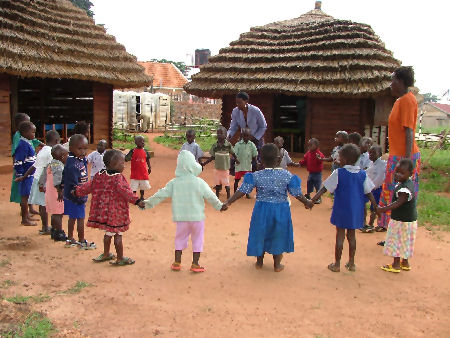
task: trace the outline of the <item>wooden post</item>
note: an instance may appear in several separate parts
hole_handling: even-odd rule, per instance
[[[109,85],[98,83],[93,83],[93,96],[94,100],[93,107],[93,141],[96,145],[101,139],[105,139],[108,143],[108,147],[112,147],[112,116],[113,112],[112,107],[112,103],[113,89],[111,85]]]

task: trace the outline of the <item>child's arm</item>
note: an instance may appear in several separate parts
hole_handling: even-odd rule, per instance
[[[215,159],[215,157],[213,156],[207,157],[203,156],[199,158],[199,162],[202,166],[206,166],[209,163]],[[206,160],[206,161],[202,163],[200,161],[202,160]]]
[[[398,192],[398,199],[394,202],[384,207],[378,207],[376,208],[376,212],[379,214],[384,213],[388,211],[396,209],[408,201],[409,194],[405,192]]]
[[[39,188],[40,191],[45,192],[45,188],[47,179],[47,167],[45,167],[40,177],[38,182]]]
[[[120,195],[130,203],[135,204],[136,204],[141,201],[140,200],[133,192],[130,187],[130,186],[126,180],[125,177],[121,176],[118,183],[117,188],[118,191]]]
[[[15,181],[16,182],[20,182],[26,179],[26,178],[34,173],[36,168],[33,166],[32,166],[21,176],[16,178]]]
[[[169,181],[167,185],[163,188],[159,189],[154,195],[138,204],[141,208],[149,209],[154,207],[166,199],[172,197],[173,191],[173,185],[172,181]]]
[[[125,160],[126,162],[131,161],[131,160],[133,153],[134,149],[131,149],[125,156]]]
[[[301,191],[301,183],[300,179],[297,175],[293,175],[291,178],[287,188],[288,188],[288,192],[293,196],[299,201],[303,203],[307,209],[311,209],[314,205],[311,201],[304,196]]]
[[[367,194],[366,195],[371,203],[374,209],[375,210],[379,209],[378,208],[377,204],[373,195],[372,192],[370,192]]]
[[[76,186],[74,190],[73,189],[73,194],[75,197],[79,197],[88,195],[88,194],[92,193],[92,184],[93,180],[89,180],[89,181],[81,185]]]
[[[230,157],[231,155],[234,159],[236,164],[239,165],[240,163],[240,161],[239,161],[237,156],[233,148],[234,147],[231,147],[230,152]]]
[[[224,204],[218,199],[216,195],[211,189],[207,183],[203,180],[202,181],[203,198],[207,200],[214,208],[214,209],[222,211],[226,210],[226,206],[224,209]]]
[[[311,200],[312,203],[314,203],[319,199],[320,199],[322,195],[326,192],[327,192],[327,190],[324,185],[316,194]]]
[[[295,196],[295,197],[297,200],[304,204],[305,208],[308,209],[312,209],[314,205],[314,203],[310,200],[306,198],[303,194],[299,194],[301,195]]]
[[[20,177],[24,175],[25,173],[24,167],[24,162],[27,156],[27,149],[24,148],[26,147],[18,146],[16,149],[14,156],[14,168],[16,172],[16,177]]]
[[[244,196],[246,194],[238,190],[224,203],[224,206],[227,208],[233,203]]]
[[[148,169],[148,174],[151,174],[151,169],[150,158],[150,154],[147,150],[146,153],[146,161]]]
[[[255,186],[253,176],[253,174],[249,173],[244,176],[244,178],[243,182],[240,188],[235,192],[233,196],[232,196],[225,202],[225,206],[226,208],[236,201],[241,198],[245,195],[251,193]]]

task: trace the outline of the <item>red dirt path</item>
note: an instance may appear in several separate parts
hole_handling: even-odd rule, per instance
[[[94,337],[146,337],[150,336],[249,337],[450,337],[450,259],[449,233],[432,234],[421,227],[418,232],[416,255],[411,261],[414,270],[394,275],[381,271],[378,266],[390,262],[390,258],[384,257],[376,243],[384,238],[383,234],[357,234],[357,272],[332,273],[325,268],[333,260],[334,244],[334,230],[329,223],[331,200],[327,198],[310,212],[295,200],[292,207],[294,229],[295,253],[285,255],[285,272],[273,273],[270,256],[261,272],[253,267],[254,259],[245,256],[248,227],[254,200],[240,200],[225,213],[219,213],[207,206],[205,250],[200,262],[207,267],[207,273],[196,275],[187,272],[192,255],[189,247],[183,255],[183,271],[176,273],[169,270],[173,257],[174,225],[171,220],[170,200],[153,210],[144,212],[131,205],[132,226],[124,236],[125,254],[137,260],[135,266],[119,267],[92,263],[90,259],[102,252],[100,248],[94,251],[68,249],[36,234],[38,229],[20,226],[18,206],[9,203],[10,165],[11,159],[2,157],[0,161],[0,261],[8,259],[10,263],[0,268],[0,282],[13,279],[18,285],[0,291],[2,296],[49,294],[51,301],[32,305],[35,309],[45,312],[59,330],[78,328],[81,333]],[[152,143],[156,156],[152,163],[153,171],[150,178],[153,193],[173,177],[177,152]],[[77,294],[60,294],[74,285],[78,280],[94,284]],[[101,246],[103,232],[87,228],[87,238]],[[203,172],[202,177],[211,183],[211,165]],[[306,171],[295,169],[295,173],[300,175],[305,185]],[[347,245],[342,260],[347,259]]]

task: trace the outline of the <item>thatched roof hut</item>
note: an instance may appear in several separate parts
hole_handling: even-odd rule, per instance
[[[317,0],[315,9],[294,19],[272,23],[262,26],[250,28],[250,32],[241,34],[239,39],[230,43],[229,47],[221,49],[218,55],[211,57],[208,64],[201,67],[201,71],[192,77],[192,81],[184,87],[187,92],[196,95],[224,99],[223,124],[229,123],[229,114],[234,104],[233,96],[240,90],[248,91],[255,103],[261,104],[267,108],[265,112],[269,120],[277,119],[283,112],[280,106],[291,106],[292,111],[297,104],[305,108],[304,116],[308,118],[307,110],[313,123],[318,116],[311,109],[327,102],[331,99],[353,105],[372,105],[369,120],[374,120],[375,108],[374,99],[387,96],[392,71],[400,65],[369,25],[334,18],[322,11],[320,1]],[[301,138],[319,136],[328,140],[325,148],[330,149],[336,128],[349,130],[342,124],[329,128],[330,137],[311,132],[312,125],[306,121],[306,133]],[[291,129],[288,134],[296,134],[294,124],[289,128],[281,123],[267,121],[273,130],[267,134],[270,138],[277,134],[283,134],[282,129]],[[363,133],[365,126],[352,123],[349,127]],[[352,115],[348,108],[342,107],[342,115]],[[304,103],[299,103],[295,97],[304,99]],[[362,99],[366,103],[355,103]],[[336,119],[341,119],[338,112]],[[336,111],[335,102],[332,106]],[[302,122],[296,121],[297,126]]]
[[[116,42],[114,37],[107,34],[104,28],[98,25],[82,10],[76,7],[68,0],[0,0],[0,90],[9,91],[13,110],[9,113],[14,114],[18,110],[30,114],[33,120],[51,124],[58,123],[72,123],[79,119],[85,119],[94,124],[93,139],[108,137],[109,101],[112,101],[112,88],[121,88],[147,86],[151,80],[137,63],[135,57],[127,53],[124,46]],[[51,101],[49,94],[59,101],[59,109],[55,108],[55,102],[43,102],[39,109],[34,110],[38,96],[43,98],[39,101]],[[91,99],[89,104],[70,107],[69,102],[74,103],[81,97]],[[96,134],[95,119],[104,124]],[[23,94],[28,91],[35,91],[35,97]],[[84,111],[83,116],[76,116],[80,110]],[[55,93],[65,92],[64,98]],[[1,129],[10,129],[10,123]],[[107,111],[96,112],[96,108]],[[100,114],[108,114],[102,118]],[[6,116],[1,116],[3,122]]]

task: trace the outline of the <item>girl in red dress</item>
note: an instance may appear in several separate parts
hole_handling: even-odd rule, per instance
[[[115,257],[110,251],[111,240],[114,235],[114,244],[117,255],[117,260],[109,263],[120,266],[130,265],[135,262],[133,259],[123,256],[122,234],[129,229],[130,220],[128,203],[138,204],[141,200],[134,194],[122,173],[124,169],[125,156],[119,151],[111,149],[105,152],[103,160],[107,169],[102,170],[90,181],[78,187],[74,193],[77,197],[92,194],[90,211],[87,226],[100,229],[106,231],[104,238],[104,252],[99,256],[93,259],[94,262],[112,261]]]

